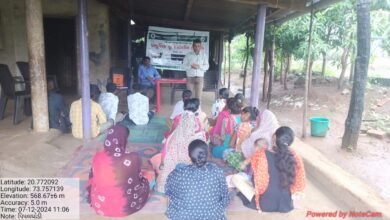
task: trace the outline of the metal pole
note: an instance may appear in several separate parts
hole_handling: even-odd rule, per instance
[[[82,120],[83,128],[83,139],[86,144],[91,138],[91,106],[90,91],[89,66],[89,52],[88,37],[87,14],[87,5],[86,0],[78,0],[79,5],[78,9],[79,11],[78,15],[79,39],[80,45],[79,49],[80,59],[80,66],[82,94],[82,114],[83,122]]]
[[[262,55],[264,40],[265,25],[266,15],[266,8],[268,8],[264,5],[259,5],[258,8],[257,18],[256,25],[255,44],[254,59],[253,65],[252,82],[251,88],[250,105],[254,107],[258,107],[259,103],[260,91],[260,80]]]
[[[46,73],[45,62],[44,36],[43,31],[42,3],[41,0],[25,0],[26,8],[27,39],[28,44],[29,64],[31,76],[31,85],[33,125],[33,129],[37,132],[47,132],[49,129],[48,106]]]

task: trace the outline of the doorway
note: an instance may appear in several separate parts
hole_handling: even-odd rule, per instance
[[[46,55],[46,72],[49,77],[54,77],[56,79],[59,89],[62,94],[74,95],[77,94],[78,77],[77,76],[76,49],[76,33],[75,18],[53,18],[45,17],[44,20],[45,55]]]

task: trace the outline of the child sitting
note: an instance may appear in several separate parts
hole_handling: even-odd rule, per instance
[[[229,90],[226,88],[221,88],[219,91],[219,97],[212,106],[212,114],[211,118],[215,120],[220,112],[225,108],[227,100],[229,97]]]
[[[263,148],[266,149],[268,149],[269,144],[267,140],[263,138],[258,138],[260,139],[257,139],[254,143],[256,149],[254,150],[256,151]],[[249,158],[245,159],[245,160],[241,162],[240,166],[240,170],[246,170],[247,166],[250,164],[251,158]]]
[[[242,141],[249,137],[253,128],[253,126],[251,122],[256,120],[257,117],[259,112],[257,108],[255,107],[246,107],[242,110],[241,115],[241,123],[238,125],[233,134],[229,144],[232,148],[231,148],[225,152],[224,153],[224,157],[229,165],[237,169],[238,171],[240,168],[240,163],[242,162],[243,158],[241,151],[241,145]]]

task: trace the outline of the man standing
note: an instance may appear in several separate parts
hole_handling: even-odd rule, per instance
[[[193,92],[195,98],[201,99],[201,95],[203,88],[203,81],[204,73],[208,70],[209,66],[207,55],[201,52],[202,44],[199,38],[194,40],[192,45],[193,51],[189,52],[185,57],[183,61],[183,66],[186,72],[187,76],[187,88]]]

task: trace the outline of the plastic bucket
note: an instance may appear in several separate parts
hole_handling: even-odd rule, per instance
[[[312,117],[311,119],[310,117],[311,129],[311,136],[320,137],[325,137],[329,128],[329,119],[321,117]]]

